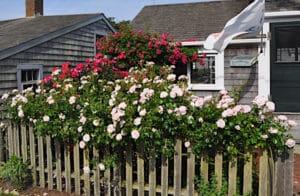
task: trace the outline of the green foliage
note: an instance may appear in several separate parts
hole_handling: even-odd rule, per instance
[[[0,179],[8,182],[15,188],[19,190],[20,190],[24,189],[31,179],[30,173],[29,173],[27,164],[23,163],[23,159],[14,155],[5,163],[1,163],[0,170]]]
[[[228,192],[228,185],[226,180],[224,179],[222,180],[222,184],[221,188],[218,188],[217,185],[217,176],[213,174],[207,183],[202,177],[197,177],[195,180],[195,189],[199,194],[201,196],[226,196]]]

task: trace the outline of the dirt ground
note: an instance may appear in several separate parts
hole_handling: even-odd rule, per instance
[[[65,192],[61,192],[53,190],[49,190],[45,188],[34,187],[30,187],[26,189],[21,191],[18,191],[20,195],[25,196],[77,196],[74,194],[67,193]],[[12,187],[8,184],[4,182],[0,181],[0,187],[2,187],[2,191],[5,192],[7,190],[13,191],[13,187]]]

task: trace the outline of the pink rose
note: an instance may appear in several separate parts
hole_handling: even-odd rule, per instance
[[[268,135],[264,134],[260,136],[264,139],[267,139],[268,137]]]
[[[85,142],[84,141],[80,141],[79,143],[79,147],[82,149],[86,148],[85,147]]]
[[[187,140],[184,144],[185,147],[188,148],[190,147],[190,142],[188,141]]]
[[[294,147],[296,143],[295,140],[291,139],[288,139],[285,144],[287,146],[290,148],[293,148]]]
[[[288,118],[284,115],[280,115],[279,114],[278,119],[282,121],[286,121],[287,119]]]
[[[134,125],[139,126],[141,123],[142,118],[140,117],[136,117],[138,118],[134,119]]]
[[[288,120],[287,122],[290,127],[294,127],[298,125],[297,124],[294,120]]]
[[[122,133],[121,135],[120,133],[116,135],[116,140],[118,141],[122,140]]]
[[[111,125],[108,125],[107,130],[108,133],[113,133],[115,130],[115,128],[113,124],[109,124]]]
[[[168,93],[164,91],[160,93],[160,98],[166,98],[168,95]]]
[[[270,128],[268,131],[269,133],[274,134],[278,133],[278,129]]]
[[[90,140],[90,135],[89,134],[85,134],[83,137],[83,141],[85,142],[89,142]]]
[[[225,126],[225,121],[223,119],[219,119],[216,123],[218,127],[223,129]]]
[[[105,165],[103,163],[99,163],[98,166],[100,170],[100,171],[104,171],[105,169]]]
[[[268,110],[268,111],[272,112],[275,111],[275,104],[273,102],[269,101],[266,102],[266,106]]]
[[[234,128],[237,130],[240,130],[240,126],[238,125],[237,124]]]
[[[140,134],[138,130],[134,129],[131,133],[132,138],[136,140],[137,139],[139,138]]]

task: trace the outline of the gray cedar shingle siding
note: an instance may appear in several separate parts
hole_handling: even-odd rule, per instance
[[[18,64],[42,64],[44,67],[44,75],[50,74],[52,67],[57,67],[61,66],[64,62],[70,61],[73,65],[84,62],[86,58],[91,58],[94,54],[94,35],[95,31],[107,32],[107,34],[112,33],[112,30],[108,27],[106,23],[101,20],[66,34],[53,39],[21,52],[13,55],[2,60],[0,60],[0,95],[13,89],[17,89],[17,83],[16,68]]]

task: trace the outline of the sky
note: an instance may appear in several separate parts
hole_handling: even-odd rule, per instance
[[[204,1],[202,0],[44,0],[44,15],[61,15],[72,14],[95,13],[104,13],[106,17],[114,17],[116,21],[128,20],[132,20],[145,5],[162,4],[180,3],[195,2]],[[0,0],[0,20],[11,19],[16,18],[25,17],[25,0]]]

